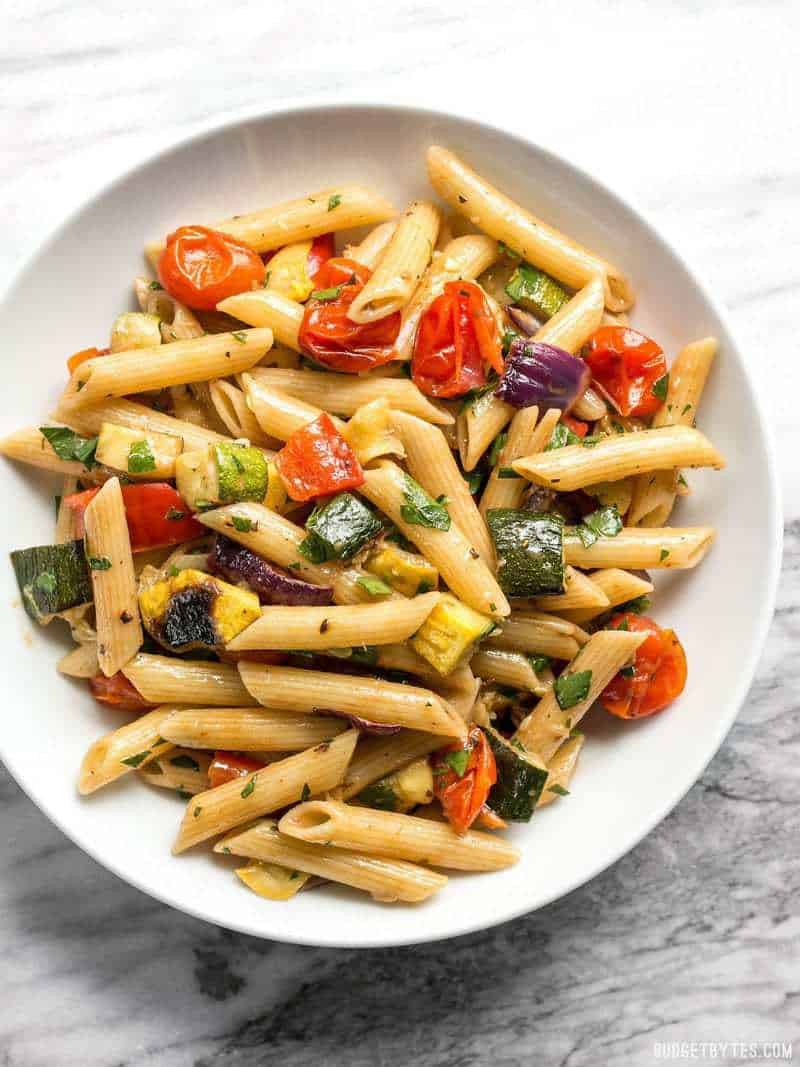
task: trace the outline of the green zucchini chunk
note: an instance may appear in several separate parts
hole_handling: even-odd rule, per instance
[[[41,546],[13,551],[10,556],[22,597],[23,605],[28,615],[35,621],[40,622],[48,616],[94,600],[91,582],[82,539],[61,544]]]
[[[509,597],[527,597],[564,593],[563,519],[556,513],[538,512],[510,509],[490,509],[487,514],[487,522],[495,545],[498,563],[497,581]]]
[[[521,263],[512,274],[505,288],[506,293],[515,303],[544,321],[548,320],[566,304],[570,298],[563,288],[550,276],[526,263]]]
[[[306,522],[307,535],[299,547],[303,555],[312,562],[321,563],[331,560],[349,560],[365,545],[383,530],[380,520],[352,493],[342,492],[321,507],[315,508]]]
[[[528,822],[532,816],[548,776],[548,770],[536,762],[520,747],[507,741],[491,727],[485,727],[484,731],[495,758],[497,770],[497,780],[491,790],[487,801],[488,805],[498,816],[509,821]]]
[[[245,501],[262,501],[266,495],[268,486],[268,469],[266,455],[259,448],[231,443],[218,443],[213,446],[217,469],[220,501],[226,503]]]

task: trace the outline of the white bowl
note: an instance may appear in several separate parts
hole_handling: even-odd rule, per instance
[[[729,461],[724,473],[691,473],[692,496],[680,502],[676,522],[717,526],[718,542],[697,571],[671,574],[659,583],[652,614],[678,631],[689,660],[689,685],[674,707],[651,719],[626,724],[597,710],[587,720],[588,739],[571,793],[511,832],[523,855],[519,865],[497,874],[453,876],[444,892],[422,906],[379,905],[362,895],[330,887],[301,894],[288,904],[266,902],[242,887],[227,863],[201,849],[174,859],[169,850],[184,806],[177,797],[126,778],[89,799],[77,796],[76,770],[89,743],[124,720],[94,703],[84,689],[54,672],[62,635],[34,628],[21,610],[10,565],[0,567],[4,610],[0,618],[5,715],[0,740],[4,762],[31,798],[80,847],[123,879],[176,908],[215,923],[262,937],[315,945],[364,947],[430,941],[484,928],[537,909],[580,885],[626,853],[674,807],[718,749],[750,685],[773,609],[781,544],[779,493],[765,416],[723,314],[682,260],[635,211],[588,176],[533,144],[486,125],[434,112],[398,108],[326,107],[276,113],[224,127],[165,152],[118,181],[76,213],[31,260],[8,294],[0,322],[5,357],[2,431],[42,421],[65,381],[65,356],[90,344],[104,345],[113,316],[131,303],[131,281],[142,269],[142,244],[181,223],[206,222],[352,179],[372,184],[401,205],[413,196],[428,195],[423,155],[428,144],[441,143],[462,154],[496,184],[545,219],[622,266],[639,293],[632,322],[659,341],[671,358],[687,341],[714,333],[722,348],[703,401],[699,422]],[[0,493],[6,505],[2,550],[48,542],[52,535],[54,486],[47,479],[2,461]]]

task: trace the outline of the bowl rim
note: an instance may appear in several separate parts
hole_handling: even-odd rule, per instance
[[[175,901],[168,892],[155,890],[140,877],[127,874],[62,822],[59,810],[16,773],[0,732],[0,758],[16,783],[43,814],[85,854],[127,884],[159,902],[202,921],[251,936],[282,943],[314,947],[364,949],[432,943],[487,930],[544,908],[587,884],[630,852],[668,816],[698,781],[722,745],[736,719],[753,682],[774,613],[783,552],[783,501],[778,471],[775,432],[768,414],[761,384],[742,355],[726,309],[717,300],[706,281],[635,203],[619,194],[582,167],[531,138],[457,110],[429,108],[386,101],[366,102],[355,97],[328,102],[314,96],[299,102],[283,103],[273,107],[249,106],[206,123],[199,129],[138,157],[138,162],[119,170],[111,179],[94,187],[86,196],[76,199],[59,224],[37,241],[0,290],[0,315],[4,312],[15,289],[25,282],[30,267],[52,247],[83,213],[119,186],[169,156],[237,127],[268,120],[347,112],[379,112],[419,119],[455,121],[512,141],[541,155],[547,162],[571,171],[587,184],[597,187],[615,206],[624,210],[683,267],[705,302],[731,337],[757,418],[766,457],[765,472],[771,502],[763,598],[754,617],[753,637],[741,668],[738,686],[712,740],[687,784],[672,791],[659,806],[656,814],[589,870],[529,908],[521,906],[497,917],[487,914],[477,919],[457,919],[449,929],[432,935],[373,938],[355,943],[336,935],[323,939],[292,932],[277,937],[233,916],[224,922],[204,912],[201,906]]]

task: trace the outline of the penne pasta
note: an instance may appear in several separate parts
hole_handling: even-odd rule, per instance
[[[330,794],[332,798],[346,800],[356,797],[369,785],[442,747],[441,737],[429,733],[407,730],[403,730],[397,735],[386,737],[367,737],[360,740],[340,786],[333,789]]]
[[[262,615],[229,643],[227,649],[235,652],[252,649],[323,651],[363,645],[375,646],[405,641],[418,630],[441,597],[436,591],[409,599],[403,598],[377,603],[320,607],[299,607],[272,605],[262,610]]]
[[[290,752],[308,748],[333,738],[348,729],[345,721],[331,717],[306,716],[284,711],[276,711],[264,708],[230,708],[204,707],[178,709],[162,723],[161,736],[175,744],[192,748],[258,752]]]
[[[66,460],[59,457],[39,428],[29,427],[17,431],[0,440],[0,455],[36,468],[57,473],[66,477],[94,480],[92,474],[84,463],[74,460]]]
[[[162,755],[145,762],[137,772],[139,778],[148,784],[175,791],[184,799],[209,789],[208,770],[211,760],[211,756],[200,751],[170,746]]]
[[[670,426],[693,426],[698,407],[710,369],[718,349],[716,338],[709,337],[688,345],[677,356],[670,369],[665,402],[653,417],[652,426],[656,428]],[[656,527],[665,525],[671,514],[678,488],[679,470],[671,469],[640,475],[635,479],[628,518],[629,524]]]
[[[647,637],[646,633],[618,630],[600,630],[595,633],[563,672],[565,676],[585,672],[589,675],[589,689],[584,698],[564,708],[560,706],[558,696],[558,680],[551,691],[546,694],[520,724],[513,739],[546,762],[550,760],[620,668],[632,660],[637,649]]]
[[[55,543],[64,543],[76,539],[75,511],[65,503],[65,498],[76,492],[78,488],[78,482],[76,476],[66,476],[63,482],[60,495],[57,499],[57,516],[54,537]]]
[[[336,801],[309,801],[293,808],[279,820],[278,829],[281,834],[313,844],[333,846],[338,849],[349,849],[357,852],[454,869],[482,871],[499,870],[518,862],[519,852],[510,843],[492,834],[471,830],[459,835],[447,824],[405,814],[349,805]]]
[[[241,293],[221,301],[217,306],[218,311],[232,316],[253,327],[270,329],[276,342],[296,352],[301,352],[298,338],[304,312],[303,305],[286,297],[274,290],[259,289]]]
[[[141,277],[135,280],[134,289],[141,311],[158,317],[163,344],[201,336],[206,332],[198,319],[189,309],[179,302],[157,283],[152,283]]]
[[[255,367],[249,376],[261,385],[299,399],[315,407],[334,412],[344,417],[352,416],[364,405],[379,399],[386,399],[391,407],[437,425],[451,425],[454,421],[452,415],[425,396],[412,381],[406,378],[391,378],[345,374],[331,372]]]
[[[381,461],[375,469],[365,471],[365,482],[358,490],[396,524],[404,536],[415,544],[423,555],[437,568],[452,592],[476,611],[495,616],[505,616],[510,610],[507,601],[494,576],[460,529],[452,522],[447,530],[433,528],[406,521],[403,516],[404,511],[408,514],[408,478],[398,466],[388,461]]]
[[[392,219],[374,227],[359,244],[345,246],[343,253],[344,257],[354,260],[371,270],[374,269],[392,238],[397,228],[398,220]]]
[[[577,733],[564,742],[547,763],[548,775],[536,805],[537,809],[553,802],[557,797],[565,795],[569,791],[568,787],[576,769],[579,756],[585,741],[585,735]]]
[[[341,782],[358,738],[357,730],[349,730],[333,739],[320,744],[199,794],[188,802],[173,848],[173,853],[178,854],[213,836],[218,835],[270,812],[282,809],[304,798],[328,791]]]
[[[246,689],[235,666],[230,664],[196,660],[186,660],[168,656],[139,653],[122,667],[122,672],[146,702],[160,704],[185,704],[208,707],[249,707],[256,703]]]
[[[99,356],[82,363],[73,374],[59,406],[68,410],[115,397],[192,382],[198,382],[239,373],[248,369],[260,360],[272,345],[272,332],[267,329],[249,329],[227,334],[207,335],[154,348],[129,350],[106,356]]]
[[[430,690],[381,680],[376,678],[241,662],[239,668],[243,683],[258,702],[272,709],[311,714],[330,708],[342,714],[352,715],[371,721],[451,737],[464,737],[464,723],[441,698]]]
[[[98,434],[104,421],[138,430],[159,432],[182,439],[186,451],[205,450],[208,445],[230,440],[227,436],[193,423],[179,419],[134,401],[117,398],[69,411],[68,421],[75,430],[84,435]],[[57,417],[62,417],[65,411],[59,405]]]
[[[124,503],[118,478],[112,478],[106,483],[89,504],[84,513],[85,545],[93,589],[96,620],[98,661],[101,671],[108,677],[114,674],[136,654],[143,641],[137,598],[137,586]]]
[[[385,397],[374,400],[358,409],[345,426],[343,436],[355,453],[363,467],[384,456],[393,456],[401,459],[405,458],[405,449],[399,436],[394,430],[388,401]]]
[[[419,282],[432,256],[441,220],[439,209],[431,202],[415,201],[406,209],[371,276],[349,306],[347,317],[354,322],[363,324],[376,321],[401,310],[407,304]]]
[[[525,480],[518,477],[500,477],[501,470],[507,475],[515,459],[538,452],[550,439],[553,427],[560,417],[560,412],[557,408],[546,411],[538,427],[539,407],[534,406],[517,411],[509,427],[507,441],[501,450],[481,497],[479,513],[485,518],[489,510],[500,508],[519,508],[527,487]]]
[[[541,596],[532,599],[531,604],[538,610],[560,614],[567,610],[585,608],[593,609],[597,615],[608,607],[610,602],[604,591],[588,577],[568,564],[564,572],[565,592],[561,594]]]
[[[143,766],[151,759],[161,756],[172,748],[171,744],[162,740],[160,732],[161,725],[174,709],[169,706],[154,709],[96,741],[85,755],[79,772],[78,789],[81,795],[88,795],[135,769]]]
[[[579,445],[571,445],[515,461],[512,468],[537,484],[563,492],[579,489],[602,481],[614,481],[647,471],[668,470],[679,466],[723,468],[726,462],[707,438],[697,430],[683,426],[673,426],[604,438],[589,448]]]
[[[540,696],[544,695],[553,684],[552,673],[547,669],[538,673],[534,668],[530,657],[523,653],[493,648],[485,648],[475,653],[470,661],[470,667],[479,678],[524,691],[532,692]]]
[[[525,210],[486,181],[453,153],[440,146],[431,146],[427,153],[428,176],[433,187],[445,201],[480,229],[504,243],[527,261],[574,289],[580,288],[596,277],[602,278],[606,305],[610,311],[621,311],[631,307],[634,297],[630,282],[617,268]]]
[[[245,439],[251,444],[270,449],[276,450],[280,448],[282,439],[265,434],[252,410],[248,405],[245,392],[226,380],[218,380],[211,383],[209,390],[210,401],[222,422],[232,437],[236,439]]]
[[[501,622],[502,632],[487,639],[484,647],[539,654],[562,660],[571,660],[577,653],[581,645],[585,644],[589,636],[577,626],[555,616],[539,612],[528,611],[524,613],[516,613]]]
[[[344,850],[309,844],[280,834],[274,822],[264,820],[244,831],[227,837],[215,845],[214,852],[242,856],[300,871],[367,892],[375,899],[382,902],[401,901],[411,903],[423,901],[447,884],[447,878],[426,868],[403,861],[359,854]]]
[[[99,667],[96,642],[79,645],[60,659],[57,665],[57,670],[62,674],[69,677],[86,679],[95,677],[99,672]]]
[[[577,608],[561,612],[563,617],[577,624],[588,621],[611,607],[615,607],[652,592],[653,586],[651,582],[629,571],[618,568],[608,568],[593,572],[589,577],[592,582],[606,597],[608,604],[604,607],[591,607]]]
[[[715,530],[711,527],[688,527],[642,528],[624,528],[615,538],[601,537],[591,546],[585,547],[577,535],[567,532],[564,537],[564,548],[565,560],[572,565],[584,568],[622,568],[628,570],[663,568],[694,568],[704,557],[715,540]]]
[[[286,441],[297,430],[318,418],[323,413],[321,409],[278,390],[264,385],[246,373],[242,378],[247,404],[262,432],[280,441]],[[331,420],[340,432],[344,432],[345,424],[334,415]]]
[[[501,400],[490,391],[464,402],[456,421],[457,444],[460,460],[465,471],[472,471],[498,435],[513,418],[517,409]]]
[[[451,518],[488,565],[492,565],[494,557],[493,547],[487,526],[461,473],[445,438],[439,429],[407,413],[393,412],[393,422],[401,436],[406,454],[406,464],[410,473],[432,497],[446,496]]]

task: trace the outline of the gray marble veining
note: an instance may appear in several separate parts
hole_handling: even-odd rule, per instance
[[[800,660],[800,434],[793,399],[800,388],[797,334],[800,165],[799,95],[800,11],[796,2],[592,0],[581,5],[544,0],[534,7],[466,0],[454,7],[402,0],[390,6],[358,0],[218,4],[169,2],[145,9],[115,0],[100,5],[34,0],[3,7],[0,52],[5,120],[0,172],[5,221],[0,273],[3,279],[70,206],[141,156],[229,112],[306,97],[384,99],[462,110],[522,131],[570,157],[643,205],[715,287],[765,388],[779,438],[787,520],[785,561],[776,616],[753,688],[730,735],[698,783],[670,816],[625,859],[568,897],[516,923],[444,944],[354,953],[289,947],[231,934],[169,910],[114,878],[70,844],[0,770],[5,855],[0,874],[0,1063],[5,1067],[145,1067],[228,1067],[254,1063],[309,1064],[544,1065],[624,1067],[655,1062],[655,1041],[792,1041],[800,1058],[800,863]],[[743,1062],[729,1053],[716,1063]]]

